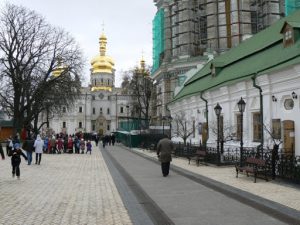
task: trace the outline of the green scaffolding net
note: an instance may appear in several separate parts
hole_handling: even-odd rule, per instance
[[[161,55],[164,51],[165,46],[164,39],[164,10],[162,9],[160,9],[156,14],[154,18],[152,23],[153,31],[152,30],[153,36],[153,61],[152,72],[156,71],[159,68],[161,59]]]
[[[292,13],[296,10],[300,9],[300,0],[285,0],[285,15],[287,16]]]

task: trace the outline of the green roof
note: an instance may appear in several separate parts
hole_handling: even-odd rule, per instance
[[[259,75],[272,72],[276,70],[282,69],[285,67],[300,63],[300,42],[299,37],[294,44],[288,47],[283,47],[283,36],[280,32],[285,22],[291,24],[290,20],[295,25],[300,23],[300,9],[289,16],[280,20],[273,25],[248,39],[236,47],[210,61],[188,81],[185,84],[183,88],[175,97],[173,101],[176,101],[186,96],[192,95],[218,86],[227,85],[229,82],[247,79],[255,74]],[[211,76],[211,64],[219,68],[215,76]]]
[[[13,120],[0,120],[0,127],[13,127]]]

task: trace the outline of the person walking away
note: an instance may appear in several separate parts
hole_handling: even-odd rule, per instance
[[[95,143],[97,147],[98,145],[99,139],[99,135],[97,133],[95,137]]]
[[[174,146],[172,142],[168,137],[166,134],[165,137],[158,142],[157,149],[157,156],[158,156],[161,163],[161,167],[162,173],[164,177],[168,176],[169,173],[170,163],[172,160],[171,154],[174,148]]]
[[[17,144],[14,144],[13,148],[10,153],[9,155],[13,158],[11,158],[12,172],[12,176],[14,179],[15,175],[16,175],[19,180],[20,178],[20,171],[21,155],[23,156],[26,161],[28,159],[21,149],[21,147],[19,143],[15,143]]]
[[[102,143],[104,149],[106,144],[106,139],[104,135],[102,138]]]
[[[87,150],[86,153],[86,155],[89,151],[91,155],[92,149],[92,145],[90,141],[91,140],[88,140],[86,146]]]
[[[31,165],[32,159],[32,153],[34,150],[34,141],[30,135],[29,135],[24,142],[22,147],[26,152],[27,157],[27,161],[28,165]]]
[[[83,137],[80,141],[80,146],[81,154],[84,154],[85,149],[85,145],[86,145],[84,140]]]
[[[112,134],[111,139],[111,140],[113,147],[115,143],[115,136],[116,135]]]
[[[36,159],[35,164],[36,164],[40,165],[43,151],[44,142],[41,138],[40,135],[37,135],[37,137],[34,143],[34,146],[36,155]]]

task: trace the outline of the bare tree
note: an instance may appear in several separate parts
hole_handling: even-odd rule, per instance
[[[194,133],[196,128],[194,123],[191,121],[186,119],[186,117],[185,112],[181,111],[180,113],[176,114],[173,120],[173,124],[174,122],[176,126],[174,129],[174,135],[183,139],[184,145],[186,145],[186,142],[189,137]]]
[[[238,139],[237,134],[237,128],[236,126],[229,123],[229,121],[225,121],[225,122],[220,123],[219,132],[220,136],[219,137],[220,138],[219,142],[221,145],[221,153],[223,153],[224,149],[224,143],[226,143],[228,141],[236,140]],[[211,132],[215,135],[213,136],[218,137],[218,131],[218,127],[216,122],[212,122],[210,126]]]
[[[0,103],[9,115],[13,116],[14,120],[14,130],[19,132],[21,128],[30,124],[32,120],[37,120],[39,113],[47,108],[55,109],[62,104],[70,105],[76,99],[80,91],[81,81],[80,76],[83,64],[82,53],[72,37],[63,30],[51,26],[45,21],[43,17],[32,11],[23,7],[7,3],[0,16],[0,77],[1,81],[0,99]],[[53,72],[59,68],[61,73],[53,77]]]
[[[150,76],[150,67],[143,67],[141,68],[135,68],[125,72],[123,78],[122,87],[123,85],[127,89],[127,93],[131,96],[132,100],[131,113],[132,116],[140,120],[148,121],[150,117],[150,109],[151,97],[153,90],[153,82]],[[141,123],[142,127],[146,129],[147,123]]]

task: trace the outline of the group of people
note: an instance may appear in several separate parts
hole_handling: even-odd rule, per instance
[[[114,147],[115,141],[115,135],[113,134],[111,135],[104,135],[102,138],[103,149],[104,148],[105,148],[106,145],[113,145]]]
[[[91,155],[92,149],[92,145],[90,140],[85,141],[80,135],[55,135],[57,136],[53,135],[52,136],[44,138],[44,152],[50,154],[54,154],[59,153],[57,154],[66,153],[73,153],[75,152],[77,154],[82,153],[80,154],[88,153],[88,151]]]
[[[73,137],[70,135],[66,138],[64,138],[59,135],[58,134],[57,139],[54,135],[50,138],[46,138],[42,139],[40,135],[37,135],[35,141],[31,135],[28,136],[24,142],[21,150],[21,143],[17,134],[14,139],[9,138],[7,143],[6,150],[6,154],[11,157],[12,173],[13,177],[17,176],[18,179],[20,179],[20,171],[21,155],[28,163],[30,166],[32,162],[32,153],[35,152],[36,156],[35,160],[35,164],[40,165],[42,157],[42,152],[53,153],[73,153],[73,148],[75,149],[75,153],[79,154],[79,153],[83,154],[86,148],[86,153],[91,153],[92,149],[92,145],[89,139],[86,143],[84,139],[77,136]],[[162,173],[164,177],[168,176],[170,167],[170,163],[172,160],[171,154],[174,147],[172,141],[166,136],[158,142],[157,147],[157,155],[161,163],[161,167]],[[102,138],[103,146],[104,148],[106,144],[114,145],[115,139],[113,135],[111,136],[105,136]],[[0,144],[0,154],[2,159],[5,159],[5,157],[2,146]],[[97,146],[99,140],[95,139],[96,144]],[[26,156],[23,152],[22,149],[26,150]]]
[[[85,141],[84,139],[77,136],[71,136],[71,135],[64,137],[60,135],[53,135],[49,137],[42,137],[38,134],[35,139],[33,134],[29,134],[23,142],[21,143],[20,139],[18,134],[13,138],[9,137],[7,140],[6,149],[6,155],[11,157],[12,173],[12,177],[18,176],[16,177],[20,180],[20,172],[21,156],[26,160],[28,165],[31,165],[33,158],[32,156],[35,152],[35,164],[40,165],[43,153],[53,153],[51,154],[59,153],[57,154],[66,153],[73,153],[74,149],[76,154],[83,153],[92,153],[92,145],[90,140]],[[5,154],[3,150],[1,143],[0,146],[0,154],[2,159],[5,160]],[[26,155],[24,154],[23,149],[26,153]]]

